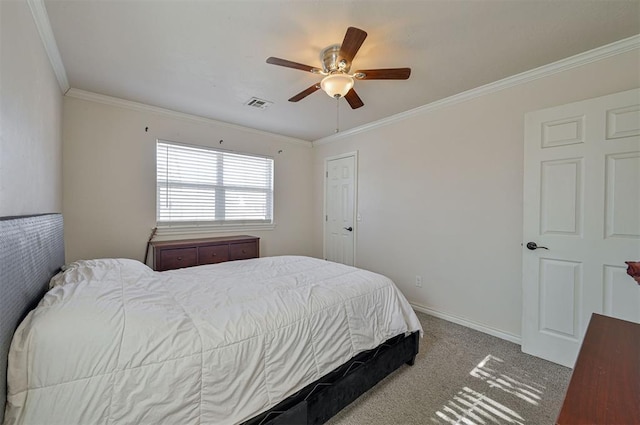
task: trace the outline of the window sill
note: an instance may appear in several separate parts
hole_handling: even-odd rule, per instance
[[[234,225],[189,225],[157,226],[156,237],[160,238],[165,237],[202,235],[203,236],[210,234],[236,232],[240,232],[244,233],[254,231],[273,231],[276,227],[276,223],[272,224],[256,224]]]

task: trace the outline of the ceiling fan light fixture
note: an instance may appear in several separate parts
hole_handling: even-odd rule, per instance
[[[332,98],[339,97],[343,97],[353,88],[354,84],[354,80],[352,76],[347,74],[341,73],[334,73],[323,78],[320,84],[321,88]]]

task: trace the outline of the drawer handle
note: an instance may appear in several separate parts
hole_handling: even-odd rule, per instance
[[[182,260],[182,257],[177,257],[177,260],[180,261]]]
[[[214,257],[218,254],[215,253],[213,253],[212,256]]]
[[[246,252],[246,250],[244,249],[242,249],[242,253],[245,254]]]

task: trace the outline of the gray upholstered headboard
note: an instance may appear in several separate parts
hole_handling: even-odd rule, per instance
[[[12,337],[16,328],[29,311],[35,307],[47,290],[49,280],[60,268],[64,263],[63,218],[61,214],[46,214],[44,215],[0,218],[0,424],[3,420],[6,398],[6,386],[7,358]]]

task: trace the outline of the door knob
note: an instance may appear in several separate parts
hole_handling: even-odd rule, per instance
[[[543,246],[536,246],[538,245],[534,242],[528,242],[526,245],[526,247],[530,250],[543,249],[547,249],[548,251],[548,248]]]
[[[350,227],[346,227],[342,228],[344,229],[351,232],[353,229],[351,226]]]

